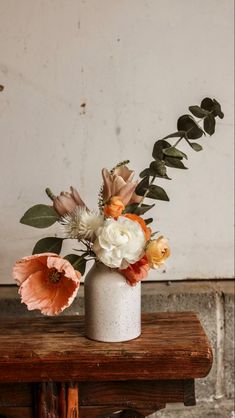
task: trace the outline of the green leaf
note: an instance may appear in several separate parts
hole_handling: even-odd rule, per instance
[[[186,154],[174,147],[170,147],[163,150],[164,155],[168,156],[182,159],[183,158],[187,159],[188,158]]]
[[[135,190],[135,193],[138,195],[143,196],[148,188],[149,184],[149,177],[144,177],[137,186]]]
[[[153,222],[153,218],[147,218],[149,219],[144,219],[146,225],[148,225]]]
[[[79,256],[75,254],[69,254],[64,257],[64,259],[68,260],[72,265],[74,269],[80,272],[82,276],[85,272],[86,266],[87,261],[84,256]]]
[[[143,178],[147,176],[150,176],[150,172],[149,168],[147,168],[143,170],[139,175],[140,178]]]
[[[151,185],[147,194],[146,197],[159,200],[168,201],[169,201],[169,198],[167,194],[164,189],[159,186],[155,185]]]
[[[217,116],[222,119],[223,119],[224,115],[224,113],[222,112],[220,103],[215,99],[211,100],[213,99],[207,97],[203,99],[201,103],[201,107],[206,110],[210,112],[212,112],[213,116]]]
[[[197,139],[201,137],[204,133],[203,131],[198,125],[191,115],[183,115],[178,119],[177,126],[178,130],[182,130],[186,131],[187,135],[187,138],[192,139]]]
[[[211,114],[210,114],[204,119],[203,124],[204,122],[204,129],[209,135],[213,135],[215,131],[215,122],[216,124],[215,117]]]
[[[61,248],[62,248],[63,238],[52,237],[48,237],[42,239],[37,242],[33,250],[32,254],[40,254],[46,252],[50,252],[58,254],[60,254]]]
[[[190,106],[189,109],[193,115],[199,118],[203,118],[208,115],[208,111],[204,109],[203,110],[200,106],[194,105],[196,106]]]
[[[192,148],[196,151],[197,151],[197,152],[202,150],[203,148],[200,144],[193,142],[189,142],[189,144],[191,147]]]
[[[217,101],[215,100],[217,99],[213,99],[214,105],[215,103],[214,110],[214,116],[218,116],[221,119],[225,118],[224,117],[224,113],[222,112],[220,103]]]
[[[171,147],[171,144],[164,140],[158,140],[154,145],[152,155],[154,159],[158,159],[162,160],[164,155],[163,154],[163,149],[168,148],[166,147]]]
[[[166,166],[174,168],[183,169],[187,169],[187,168],[179,158],[175,158],[166,156],[164,160],[166,165]]]
[[[59,216],[52,206],[50,206],[42,204],[39,204],[32,207],[27,211],[26,212],[20,220],[20,223],[38,228],[44,228],[48,227],[52,225],[57,221],[59,220]]]
[[[164,161],[157,159],[156,160],[151,162],[150,167],[150,169],[151,175],[166,178],[168,178],[169,177],[165,174],[167,173]]]
[[[144,204],[142,203],[140,207],[137,202],[133,204],[129,204],[131,205],[126,206],[124,213],[132,213],[138,215],[142,215],[144,214],[155,206],[155,204],[150,205]]]
[[[183,138],[185,135],[185,131],[178,131],[173,133],[171,134],[170,134],[163,138],[163,140],[170,138],[178,137]]]
[[[214,105],[213,100],[210,98],[207,97],[203,99],[201,103],[201,108],[206,110],[210,112],[213,109]]]

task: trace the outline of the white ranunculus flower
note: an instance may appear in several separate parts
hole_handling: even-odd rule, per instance
[[[65,227],[66,236],[70,238],[77,239],[85,239],[93,241],[96,237],[94,232],[102,225],[104,221],[104,217],[86,209],[85,207],[77,207],[73,213],[64,216],[62,222]]]
[[[92,248],[99,260],[104,264],[112,268],[118,268],[123,269],[127,268],[129,264],[133,264],[141,258],[143,254],[144,247],[146,243],[145,235],[140,225],[136,222],[121,216],[116,221],[112,218],[106,219],[104,223],[96,232],[97,237]]]

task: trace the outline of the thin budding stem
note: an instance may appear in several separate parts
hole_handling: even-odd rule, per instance
[[[153,183],[155,180],[156,176],[153,176],[152,180],[151,180],[149,185],[142,198],[138,205],[139,208],[142,204],[144,200],[148,193],[150,187]]]

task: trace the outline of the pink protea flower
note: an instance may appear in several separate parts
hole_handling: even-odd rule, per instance
[[[19,293],[21,297],[21,302],[26,304],[29,310],[39,309],[44,315],[56,315],[63,311],[65,308],[69,307],[75,298],[79,287],[81,274],[77,271],[75,271],[71,264],[68,261],[53,253],[42,253],[23,258],[17,261],[16,262],[13,269],[13,276],[19,286]]]
[[[55,196],[51,193],[50,192],[50,196],[52,199],[54,208],[59,215],[62,216],[73,213],[77,207],[85,207],[85,204],[81,198],[78,192],[75,188],[71,186],[70,188],[70,192],[61,192],[59,196]]]

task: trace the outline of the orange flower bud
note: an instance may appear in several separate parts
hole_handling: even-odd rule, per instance
[[[115,196],[111,197],[106,205],[105,204],[104,210],[104,214],[106,217],[110,217],[117,218],[121,215],[125,208],[125,207],[122,200],[120,196]]]
[[[167,240],[162,236],[161,235],[158,239],[150,241],[150,242],[147,246],[146,251],[146,255],[150,268],[156,269],[164,265],[165,260],[170,256],[170,248],[169,248]]]
[[[144,257],[135,263],[134,264],[130,264],[128,268],[124,269],[119,269],[120,273],[125,276],[129,284],[132,286],[136,285],[138,282],[146,278],[148,274],[149,267],[148,262],[146,256],[144,256]]]

